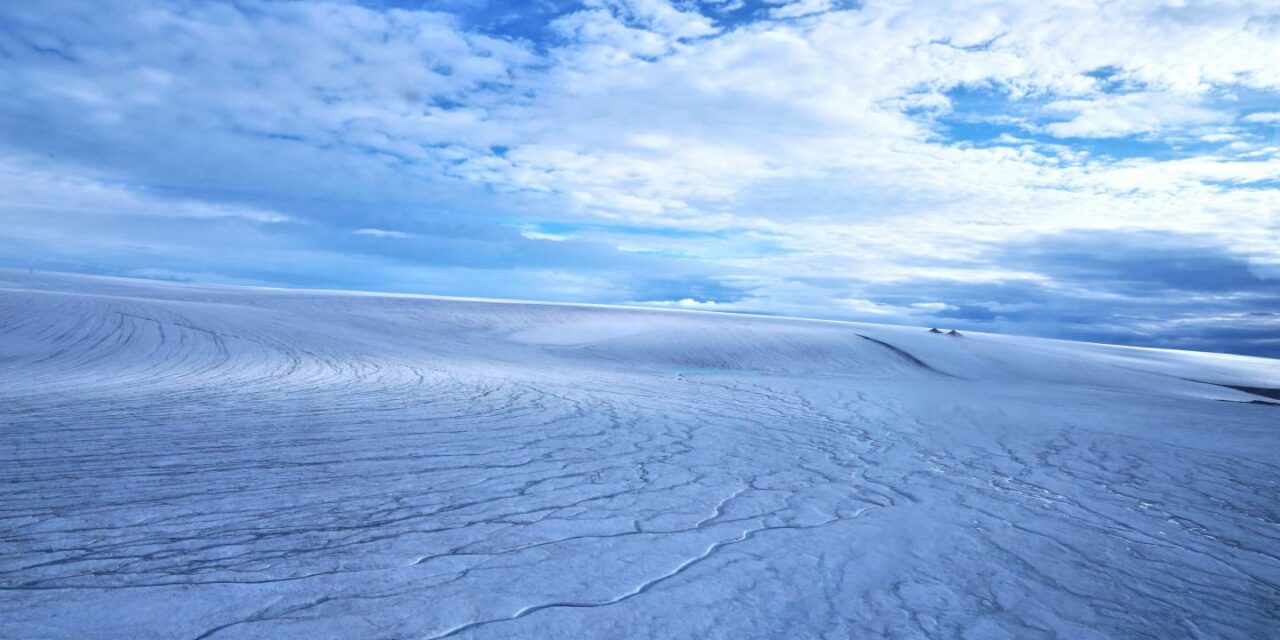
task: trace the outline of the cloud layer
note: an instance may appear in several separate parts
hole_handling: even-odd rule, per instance
[[[11,3],[0,9],[0,251],[6,264],[191,279],[647,304],[866,319],[1280,355],[1280,117],[1280,10],[1271,2],[1120,2],[741,1],[591,0],[580,3],[139,2]]]

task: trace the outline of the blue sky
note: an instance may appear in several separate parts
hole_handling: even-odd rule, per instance
[[[879,321],[1280,356],[1280,4],[1242,1],[945,1],[703,0],[256,2],[52,1],[0,5],[0,265],[184,280],[652,305]]]

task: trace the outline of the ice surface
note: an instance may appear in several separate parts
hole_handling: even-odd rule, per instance
[[[1280,389],[1280,361],[1125,348],[968,333],[957,338],[914,328],[594,307],[156,284],[126,280],[0,272],[0,638],[847,638],[851,637],[1074,638],[1272,638],[1280,626],[1280,406],[1234,387]]]

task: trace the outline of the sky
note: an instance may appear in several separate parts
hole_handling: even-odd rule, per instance
[[[0,3],[0,266],[190,281],[641,305],[886,322],[1280,357],[1280,2],[1220,0],[866,0],[477,0],[328,2],[47,0]]]

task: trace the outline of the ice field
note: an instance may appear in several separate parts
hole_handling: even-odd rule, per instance
[[[1267,638],[1280,633],[1280,403],[1280,361],[975,334],[948,337],[913,328],[667,311],[189,285],[4,271],[0,273],[0,637],[100,639],[769,638]]]

